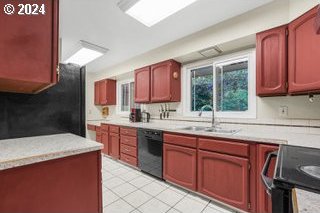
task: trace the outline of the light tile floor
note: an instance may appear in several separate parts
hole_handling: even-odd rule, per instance
[[[113,160],[107,157],[103,156],[102,161],[103,193],[103,201],[104,213],[235,213],[234,211],[228,210],[218,205],[211,201],[167,183],[154,178],[119,162]]]

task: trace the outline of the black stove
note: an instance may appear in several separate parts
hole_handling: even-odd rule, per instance
[[[299,147],[294,146],[282,145],[279,150],[275,174],[274,177],[274,185],[283,184],[281,183],[291,185],[295,187],[312,191],[319,193],[320,191],[320,150],[311,148]]]
[[[261,174],[262,180],[266,187],[267,192],[271,195],[272,201],[272,213],[292,213],[296,211],[295,200],[295,188],[296,188],[320,194],[320,149],[293,146],[285,145],[281,145],[278,152],[274,152],[269,154],[268,158]],[[270,163],[272,157],[277,157],[275,172],[273,179],[267,177],[267,173]]]

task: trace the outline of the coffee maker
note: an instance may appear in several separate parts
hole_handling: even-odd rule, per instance
[[[142,117],[141,113],[141,109],[139,108],[131,108],[131,112],[129,117],[129,121],[132,122],[141,122],[141,117]]]

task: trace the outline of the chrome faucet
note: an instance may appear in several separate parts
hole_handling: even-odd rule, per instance
[[[210,108],[212,111],[212,127],[215,128],[218,124],[215,120],[214,108],[210,105],[203,105],[205,106],[201,107],[199,114],[199,117],[201,117],[204,109],[206,108]]]

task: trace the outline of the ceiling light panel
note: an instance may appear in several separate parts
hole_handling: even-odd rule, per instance
[[[166,18],[179,11],[198,0],[138,0],[140,1],[135,0],[124,0],[119,3],[119,7],[123,9],[126,13],[139,21],[145,25],[150,27]],[[128,1],[125,4],[124,1]],[[120,7],[124,5],[124,7]]]
[[[92,44],[88,42],[82,41],[80,41],[76,48],[73,50],[71,56],[63,63],[69,63],[76,64],[80,66],[83,66],[87,64],[104,55],[108,50],[108,49]]]

